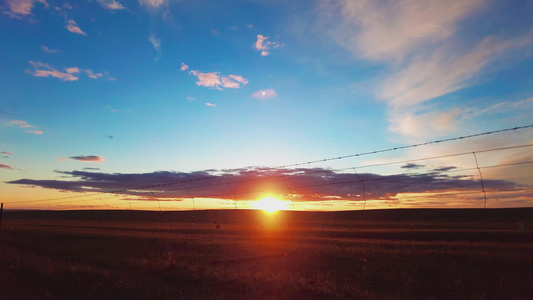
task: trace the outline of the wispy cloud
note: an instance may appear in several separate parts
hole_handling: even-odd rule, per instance
[[[31,14],[31,10],[33,9],[34,3],[38,2],[44,5],[45,9],[49,7],[48,3],[44,0],[6,0],[7,8],[10,10],[5,13],[14,18],[20,18],[20,16],[26,16]]]
[[[69,19],[71,20],[68,20],[66,26],[65,24],[65,28],[71,32],[74,33],[87,36],[87,34],[80,29],[77,24],[73,19]]]
[[[12,152],[8,151],[3,151],[1,152],[0,153],[0,154],[4,154],[10,156],[14,155],[13,154]]]
[[[274,89],[265,89],[263,90],[259,90],[251,94],[252,99],[253,98],[264,99],[272,98],[278,96]]]
[[[270,54],[270,50],[273,49],[279,48],[284,46],[278,42],[274,41],[268,41],[269,37],[264,36],[259,34],[258,36],[257,34],[257,39],[253,46],[256,50],[261,51],[261,56],[266,56]]]
[[[98,3],[104,8],[110,10],[121,10],[126,9],[122,4],[114,0],[97,0]]]
[[[57,49],[51,49],[44,45],[41,48],[45,53],[54,54],[60,53],[61,51]]]
[[[219,72],[202,73],[196,70],[192,70],[188,73],[198,78],[198,81],[195,83],[199,86],[209,87],[221,90],[223,88],[239,88],[243,85],[248,83],[247,79],[239,75],[219,75]]]
[[[190,68],[189,67],[189,66],[184,63],[181,63],[181,66],[180,71],[185,71]]]
[[[9,165],[3,164],[0,163],[0,169],[4,169],[13,170],[15,169]]]
[[[144,6],[150,8],[159,8],[164,6],[167,5],[167,0],[139,0],[139,3]]]
[[[432,101],[437,102],[439,97],[464,88],[475,83],[474,79],[490,65],[497,61],[504,61],[513,56],[520,57],[528,54],[512,55],[531,47],[533,43],[533,30],[522,29],[522,34],[516,33],[511,36],[504,36],[504,30],[497,36],[484,35],[476,38],[460,39],[458,33],[471,31],[471,24],[463,21],[482,12],[489,3],[484,0],[420,1],[413,0],[400,0],[396,1],[341,1],[336,5],[329,1],[323,8],[328,19],[326,32],[340,44],[350,50],[357,57],[386,64],[390,69],[390,73],[378,80],[376,96],[387,104],[391,131],[410,137],[431,137],[452,133],[465,117],[466,109],[457,109],[444,112],[429,111],[427,103]],[[434,131],[428,130],[426,123],[429,121]],[[419,133],[426,130],[425,136]]]
[[[213,104],[208,102],[207,104],[206,102],[206,105],[212,107],[216,107],[216,104]]]
[[[11,122],[10,123],[18,126],[19,128],[24,129],[29,129],[24,132],[29,133],[37,135],[42,135],[44,132],[40,130],[36,130],[32,129],[29,128],[34,128],[34,126],[29,124],[27,121],[19,120],[11,120]]]
[[[54,77],[64,81],[73,81],[78,80],[78,77],[77,77],[66,71],[64,72],[59,71],[56,69],[47,64],[42,63],[38,62],[29,61],[30,65],[34,66],[34,70],[32,71],[27,70],[27,72],[36,77]]]
[[[42,135],[44,132],[40,130],[29,130],[25,132],[30,133],[36,135]]]
[[[27,70],[26,72],[36,77],[54,77],[64,81],[75,81],[79,79],[79,74],[83,72],[87,74],[90,79],[107,78],[107,80],[115,80],[114,78],[110,77],[108,72],[96,73],[89,69],[84,70],[77,67],[69,67],[64,69],[64,71],[60,71],[47,64],[42,63],[38,62],[29,61],[29,64],[33,66],[35,70]]]

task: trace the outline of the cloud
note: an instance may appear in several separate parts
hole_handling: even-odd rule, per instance
[[[159,52],[161,51],[161,47],[160,49],[161,44],[161,40],[154,35],[152,34],[151,33],[148,39],[153,46],[156,51]]]
[[[167,1],[165,0],[139,0],[139,3],[144,6],[150,8],[159,8],[164,6],[167,5]]]
[[[216,107],[216,104],[208,103],[206,103],[206,105],[212,107]]]
[[[36,135],[42,135],[44,132],[40,130],[29,130],[25,132],[30,133]]]
[[[44,0],[7,0],[5,1],[7,5],[9,10],[7,14],[14,18],[20,18],[21,14],[23,16],[30,15],[35,2],[38,2],[42,4],[47,8],[49,7],[48,3]]]
[[[189,66],[182,62],[181,65],[180,71],[184,71],[190,68],[189,67]]]
[[[42,49],[45,53],[54,54],[60,53],[61,51],[57,49],[51,49],[44,45],[41,47]]]
[[[64,27],[68,30],[73,33],[74,33],[87,36],[87,34],[80,29],[77,24],[73,19],[71,19],[67,21],[67,25]]]
[[[18,126],[22,129],[27,128],[34,128],[34,126],[29,124],[27,121],[19,120],[11,120],[10,123]],[[38,135],[42,135],[43,133],[43,131],[39,130],[27,130],[24,132]]]
[[[27,72],[36,77],[54,77],[64,81],[73,81],[78,80],[78,78],[68,71],[64,72],[59,71],[49,65],[43,63],[37,62],[29,61],[29,64],[33,66],[36,69],[32,71],[27,71]]]
[[[278,96],[276,92],[272,89],[265,89],[263,90],[259,90],[255,92],[252,94],[251,95],[252,98],[265,99],[272,98]]]
[[[121,10],[126,9],[122,4],[114,0],[97,0],[97,1],[103,8],[111,10]]]
[[[1,164],[0,162],[0,169],[3,169],[14,170],[14,168],[8,165],[4,164]]]
[[[185,97],[187,98],[186,99],[190,101],[196,101],[196,98],[193,97],[189,95]]]
[[[408,163],[400,167],[403,169],[416,169],[424,167],[424,165],[421,165],[412,163]]]
[[[468,110],[459,108],[442,113],[429,111],[427,102],[439,102],[439,97],[475,84],[476,77],[490,65],[500,69],[503,64],[493,64],[497,61],[509,61],[509,57],[521,58],[532,53],[522,53],[533,45],[533,30],[525,28],[514,30],[513,36],[505,36],[507,29],[502,27],[497,36],[486,35],[465,39],[460,34],[472,32],[472,22],[463,22],[468,19],[478,18],[490,2],[483,0],[422,1],[412,0],[384,1],[344,1],[339,2],[327,1],[323,8],[324,19],[319,24],[326,25],[325,32],[341,45],[349,50],[357,57],[385,64],[389,67],[390,73],[377,80],[376,96],[387,104],[391,131],[406,136],[418,138],[438,136],[453,133],[467,116]],[[424,126],[428,120],[431,124],[431,130]],[[431,121],[436,117],[439,121]]]
[[[102,137],[109,139],[114,139],[114,136],[108,135]]]
[[[383,1],[346,1],[341,1],[340,11],[344,23],[339,26],[336,37],[341,44],[361,56],[376,60],[402,60],[408,55],[419,51],[421,47],[436,44],[451,37],[458,29],[458,22],[467,16],[482,8],[486,1],[482,0],[423,1],[413,0]]]
[[[198,81],[195,83],[199,86],[209,87],[217,89],[228,88],[239,88],[243,85],[247,84],[248,80],[238,75],[219,75],[219,72],[202,73],[196,70],[190,70],[189,74],[197,77]]]
[[[269,55],[269,51],[272,49],[277,49],[275,48],[283,47],[283,45],[278,42],[270,41],[266,40],[270,38],[259,34],[258,36],[257,34],[257,39],[253,46],[256,50],[261,51],[261,56],[265,56]]]
[[[12,152],[7,151],[3,151],[1,152],[0,153],[0,154],[4,154],[10,156],[14,155],[13,154]]]
[[[88,69],[84,70],[77,67],[69,67],[64,69],[64,72],[58,70],[47,64],[42,63],[38,62],[29,61],[29,64],[33,66],[36,69],[32,71],[28,70],[26,72],[36,77],[54,77],[64,81],[75,81],[79,79],[78,75],[73,74],[79,74],[82,72],[86,73],[90,79],[107,78],[107,80],[117,80],[114,78],[110,77],[108,72],[99,73],[95,73],[91,70]]]
[[[90,155],[88,156],[74,156],[67,158],[61,158],[60,160],[70,159],[73,160],[85,162],[102,162],[106,160],[102,157],[100,156]]]
[[[112,190],[119,194],[141,195],[145,193],[157,192],[157,198],[187,198],[191,197],[223,199],[233,199],[235,193],[240,200],[255,200],[269,193],[295,201],[327,201],[333,199],[352,201],[361,201],[365,198],[369,201],[378,200],[389,200],[400,201],[403,194],[428,194],[458,192],[471,192],[477,195],[482,193],[480,181],[469,176],[451,176],[440,173],[382,175],[370,173],[341,173],[321,168],[279,169],[260,167],[250,167],[241,169],[219,170],[192,172],[172,172],[164,171],[128,174],[76,171],[55,171],[61,174],[72,177],[65,180],[41,180],[23,179],[6,182],[10,184],[33,185],[53,189],[75,191],[108,192]],[[520,187],[512,181],[499,180],[485,178],[485,186],[488,192]],[[363,190],[359,177],[365,182],[366,197],[362,196]],[[148,188],[137,189],[136,188],[158,185],[156,190]],[[161,186],[162,183],[174,183],[166,186]],[[441,202],[442,206],[449,205],[445,202]]]

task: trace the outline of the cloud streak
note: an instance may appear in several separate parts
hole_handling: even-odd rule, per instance
[[[37,135],[42,135],[44,132],[40,130],[33,130],[34,126],[29,124],[27,121],[21,120],[11,120],[11,122],[10,123],[18,126],[19,128],[24,129],[29,129],[24,132],[29,133]]]

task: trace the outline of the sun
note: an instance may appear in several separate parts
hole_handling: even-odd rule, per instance
[[[264,211],[268,213],[273,213],[279,210],[284,210],[288,208],[288,206],[286,202],[271,196],[266,196],[254,204],[254,208],[263,210]]]

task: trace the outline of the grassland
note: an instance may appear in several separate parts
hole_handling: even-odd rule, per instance
[[[271,216],[255,211],[138,212],[134,211],[5,212],[0,233],[0,294],[2,299],[529,299],[533,293],[533,209],[500,209],[496,210],[393,210],[327,213],[279,212]],[[525,231],[518,231],[518,222],[524,223]]]

